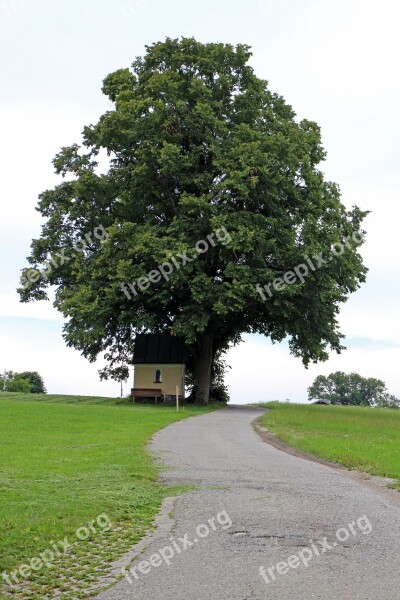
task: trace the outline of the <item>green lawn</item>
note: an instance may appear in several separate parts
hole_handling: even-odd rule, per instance
[[[400,489],[400,411],[388,409],[377,409],[365,407],[306,405],[275,403],[263,405],[273,409],[261,418],[262,425],[274,433],[288,445],[351,468],[356,468],[374,475],[396,478]]]
[[[65,538],[75,546],[66,553],[56,554],[51,569],[44,566],[31,573],[23,584],[21,575],[16,575],[21,584],[11,589],[0,574],[0,597],[31,598],[37,599],[50,598],[56,589],[61,591],[61,599],[87,597],[88,587],[107,570],[107,565],[119,556],[141,537],[150,524],[163,498],[176,490],[157,484],[157,471],[144,447],[153,433],[176,420],[206,412],[202,408],[187,407],[178,413],[171,407],[132,404],[114,399],[41,395],[36,396],[0,393],[0,400],[0,539],[0,573],[10,572],[44,552]],[[87,540],[78,540],[87,533],[77,529],[86,526],[89,533]],[[110,530],[107,518],[113,523]]]

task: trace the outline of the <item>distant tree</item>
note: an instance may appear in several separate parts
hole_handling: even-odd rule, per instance
[[[365,379],[358,375],[360,379],[358,386],[358,391],[364,401],[363,403],[372,406],[379,406],[379,402],[385,397],[389,395],[388,394],[385,383],[379,379],[373,378],[369,378]]]
[[[356,373],[345,374],[339,371],[326,376],[321,375],[317,377],[312,385],[308,390],[308,398],[310,401],[314,399],[328,400],[333,404],[337,404],[361,406],[372,406],[398,408],[400,404],[400,400],[394,396],[389,394],[383,381],[375,378],[365,378]]]
[[[0,391],[4,392],[9,391],[8,388],[9,382],[14,379],[15,379],[16,374],[12,371],[8,370],[3,370],[5,371],[1,374],[0,375]]]
[[[27,381],[28,381],[31,387],[31,393],[39,393],[46,394],[47,392],[44,383],[43,379],[38,372],[23,372],[17,375]]]
[[[384,408],[400,409],[400,399],[395,396],[391,394],[385,393],[378,400],[376,405],[379,407]]]
[[[337,403],[339,401],[337,397],[336,383],[333,380],[333,376],[331,375],[327,377],[320,374],[315,380],[311,387],[308,390],[308,399],[311,400],[315,399],[322,400],[328,400],[333,403]]]
[[[5,370],[0,376],[0,391],[5,392],[10,392],[31,393],[31,387],[30,383],[19,374],[12,371]]]

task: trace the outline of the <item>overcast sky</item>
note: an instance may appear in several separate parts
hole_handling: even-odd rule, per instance
[[[58,183],[50,162],[60,147],[79,142],[83,126],[95,122],[110,104],[101,93],[101,82],[108,73],[130,65],[136,56],[144,54],[144,46],[168,37],[193,36],[201,42],[247,43],[253,47],[252,65],[257,75],[268,80],[272,91],[282,94],[300,118],[314,120],[320,125],[328,158],[322,168],[328,179],[339,183],[346,207],[355,204],[372,211],[366,221],[367,243],[361,251],[370,270],[367,282],[342,308],[340,320],[348,350],[339,356],[333,354],[328,362],[303,369],[301,361],[290,356],[287,344],[273,345],[260,336],[246,336],[244,343],[230,351],[227,358],[232,367],[228,380],[233,403],[279,399],[306,402],[307,388],[317,375],[341,370],[384,379],[391,393],[400,396],[400,335],[399,232],[399,160],[400,156],[399,81],[400,38],[398,31],[400,9],[397,0],[207,0],[201,2],[148,0],[0,0],[0,80],[2,85],[0,120],[1,210],[0,235],[0,370],[38,370],[44,377],[49,392],[114,396],[120,392],[116,382],[99,382],[96,365],[90,365],[78,352],[66,348],[61,336],[62,318],[48,302],[20,304],[15,290],[33,238],[39,235],[41,220],[35,209],[38,193]],[[124,385],[124,394],[131,388],[131,382]]]

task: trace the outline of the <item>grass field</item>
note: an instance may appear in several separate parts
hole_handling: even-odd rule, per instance
[[[264,427],[277,434],[277,437],[290,446],[343,465],[350,468],[356,468],[375,475],[397,479],[400,490],[400,411],[388,409],[377,409],[365,407],[309,405],[294,405],[274,402],[264,405],[272,409],[262,417],[261,422]]]
[[[144,447],[153,433],[174,421],[207,411],[201,408],[187,407],[179,413],[172,407],[132,404],[114,399],[41,395],[36,396],[1,393],[0,398],[0,505],[0,597],[44,599],[52,597],[56,589],[61,593],[61,599],[86,597],[99,576],[107,572],[107,566],[139,539],[151,524],[163,498],[176,490],[157,484],[157,471]],[[39,569],[37,561],[26,578],[16,573],[18,584],[11,588],[1,575],[4,571],[8,573],[46,552],[47,565],[43,562]],[[65,539],[74,546],[64,552],[65,546],[58,544]],[[50,553],[56,558],[49,561]]]

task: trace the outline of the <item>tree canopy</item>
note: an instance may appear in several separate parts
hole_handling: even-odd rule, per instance
[[[385,383],[379,379],[373,378],[365,378],[356,373],[345,374],[339,371],[326,376],[321,375],[317,377],[313,384],[308,390],[308,399],[327,400],[334,404],[362,406],[371,406],[395,408],[400,408],[400,400],[388,393]]]
[[[291,106],[279,95],[270,91],[266,81],[257,77],[248,63],[252,53],[247,45],[205,44],[186,38],[154,43],[128,68],[118,70],[104,78],[103,91],[114,105],[94,124],[84,128],[82,146],[63,147],[54,160],[55,171],[65,179],[53,189],[41,193],[38,208],[45,219],[41,236],[33,241],[28,268],[22,272],[21,301],[47,298],[46,287],[55,286],[55,306],[65,317],[64,336],[67,344],[79,350],[91,362],[103,353],[109,363],[101,377],[127,378],[136,333],[173,330],[191,349],[194,388],[199,402],[208,402],[213,362],[245,333],[261,333],[276,342],[288,337],[291,351],[305,362],[326,360],[331,349],[340,353],[343,348],[337,317],[341,303],[364,282],[366,271],[356,245],[347,240],[363,234],[361,226],[365,213],[357,207],[347,210],[340,200],[339,186],[326,180],[318,166],[325,157],[319,126],[308,119],[298,120]],[[272,297],[262,297],[258,290],[314,256],[326,256],[322,266],[280,288]],[[174,265],[168,276],[159,277],[160,265]],[[108,167],[100,169],[99,159],[105,151],[109,159]],[[332,251],[340,243],[346,249],[340,254]]]

